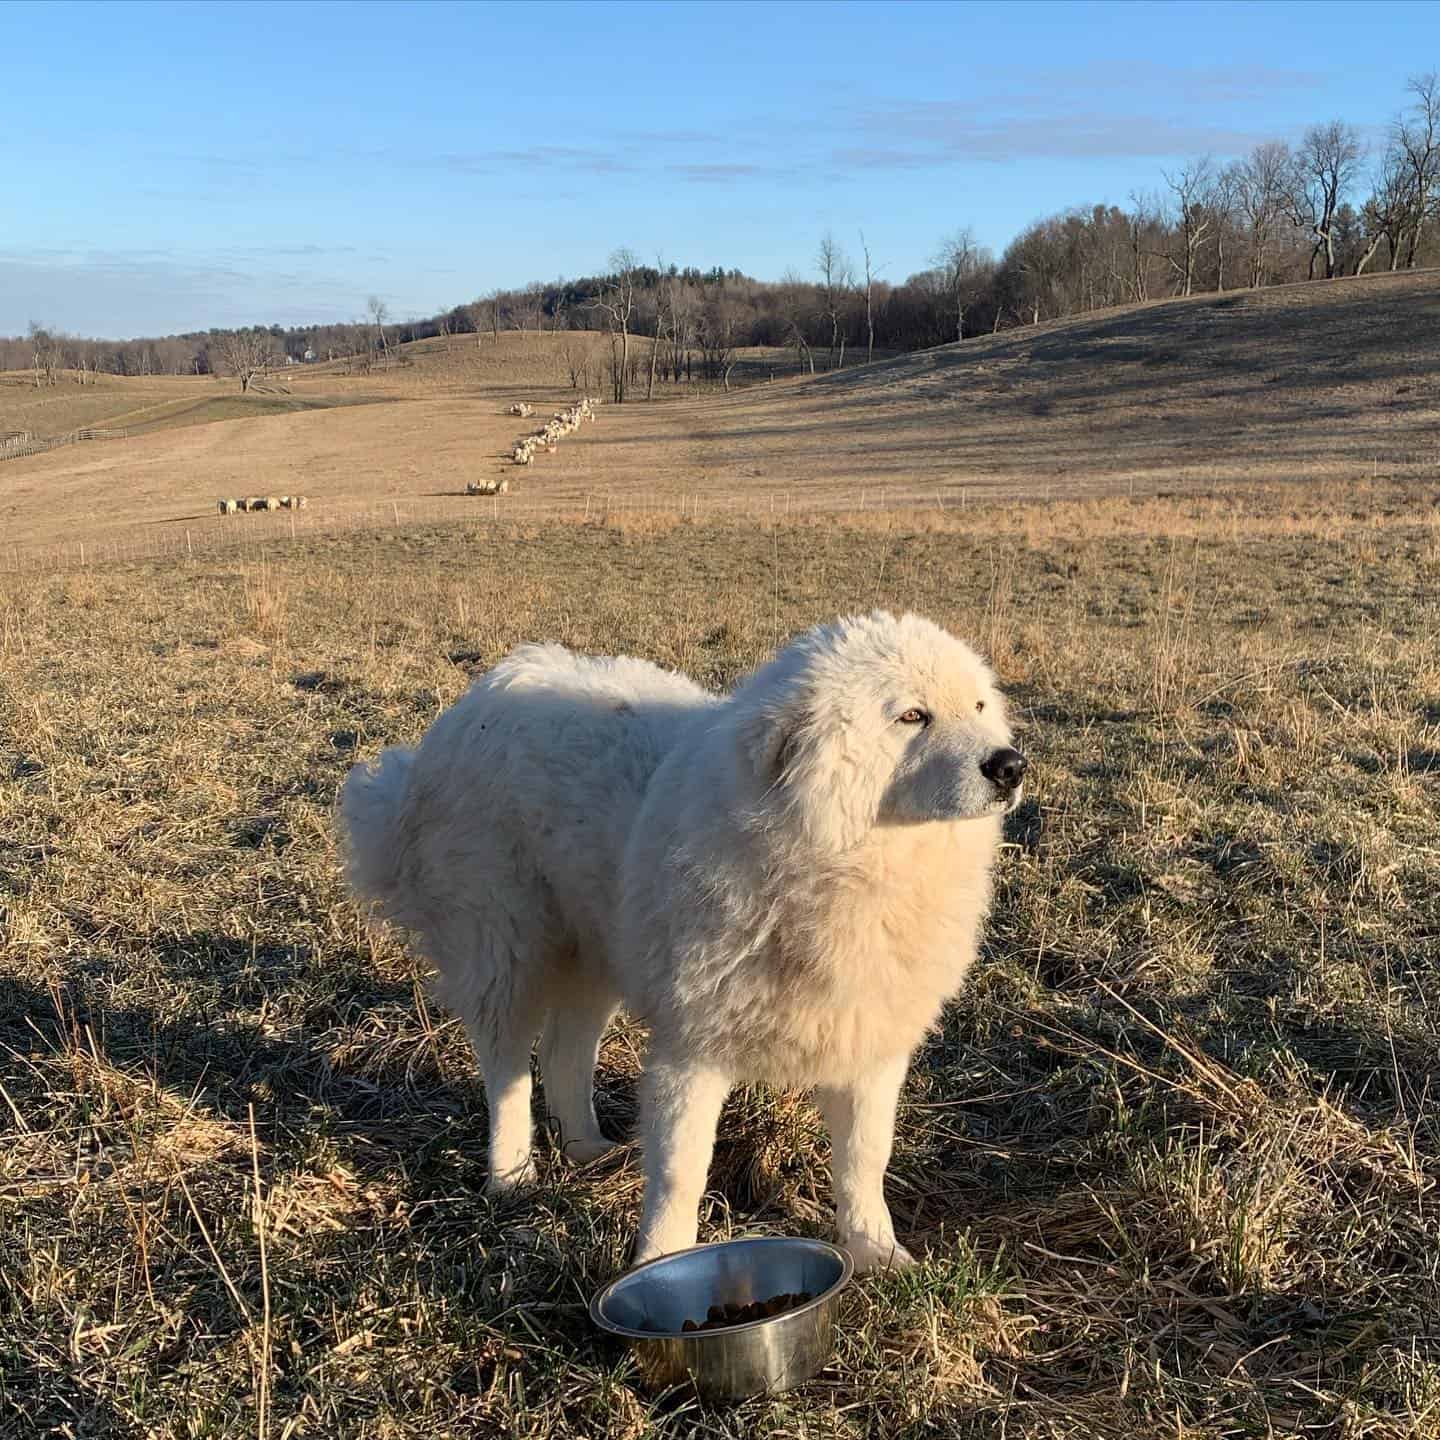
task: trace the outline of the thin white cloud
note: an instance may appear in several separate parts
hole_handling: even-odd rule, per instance
[[[1150,114],[1116,114],[1098,110],[1057,111],[1043,116],[978,114],[973,107],[941,103],[911,107],[910,115],[893,117],[891,132],[897,141],[909,139],[911,144],[840,146],[831,153],[831,163],[843,169],[912,169],[948,165],[967,160],[1000,162],[1024,158],[1145,158],[1209,152],[1229,154],[1246,150],[1269,135],[1265,130],[1189,122]]]
[[[969,160],[1004,161],[1021,158],[1147,158],[1206,152],[1235,153],[1271,136],[1267,127],[1246,123],[1246,107],[1272,98],[1277,91],[1296,92],[1322,89],[1325,77],[1313,72],[1261,65],[1192,67],[1156,62],[1104,61],[1076,67],[1033,72],[1018,82],[1008,77],[1002,88],[981,82],[964,98],[925,100],[906,98],[873,105],[853,115],[848,124],[856,139],[834,145],[830,161],[843,170],[918,169]],[[1231,111],[1222,122],[1211,118],[1222,103]]]
[[[716,163],[670,164],[665,167],[666,173],[688,181],[704,183],[726,183],[745,180],[785,178],[793,173],[793,167],[779,167],[748,163]]]
[[[286,250],[234,252],[211,261],[160,250],[104,251],[11,248],[0,250],[0,334],[19,334],[32,320],[69,333],[114,338],[180,333],[255,323],[316,324],[357,319],[363,312],[366,294],[373,290],[320,269],[273,268],[268,262],[285,258]],[[428,313],[435,307],[410,295],[385,296],[398,316]],[[307,254],[296,257],[292,246],[288,258],[321,258]]]
[[[546,169],[612,174],[634,172],[638,167],[616,150],[587,147],[539,144],[519,149],[443,153],[432,158],[431,163],[460,174],[475,175]],[[396,163],[414,166],[415,158],[395,156]]]

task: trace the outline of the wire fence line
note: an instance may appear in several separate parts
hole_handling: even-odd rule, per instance
[[[1010,480],[922,487],[888,485],[761,491],[593,489],[560,495],[397,496],[361,502],[310,499],[306,509],[221,515],[211,511],[151,521],[56,542],[0,541],[0,574],[52,573],[105,564],[213,557],[257,558],[295,542],[330,540],[354,534],[445,526],[499,534],[516,525],[564,524],[636,527],[682,523],[770,526],[789,522],[846,526],[907,522],[965,528],[968,524],[1023,523],[1030,512],[1127,500],[1138,506],[1168,501],[1221,507],[1238,513],[1248,500],[1291,488],[1281,481],[1211,485],[1202,482],[1123,478],[1085,483],[1018,485]],[[1403,466],[1361,477],[1362,485],[1411,479]]]
[[[226,554],[254,555],[293,541],[340,537],[354,533],[449,524],[494,529],[517,523],[586,524],[596,525],[654,522],[763,524],[794,519],[943,511],[960,514],[1009,499],[1002,486],[893,492],[879,487],[821,494],[787,491],[722,495],[705,491],[651,492],[596,490],[566,497],[478,496],[467,499],[396,498],[361,504],[324,505],[311,498],[306,510],[188,516],[59,542],[0,542],[0,573],[57,572],[95,565]]]

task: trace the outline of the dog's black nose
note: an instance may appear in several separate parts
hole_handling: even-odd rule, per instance
[[[1017,789],[1022,782],[1027,766],[1026,758],[1014,748],[1003,748],[990,755],[979,767],[982,774],[999,788],[1009,791]]]

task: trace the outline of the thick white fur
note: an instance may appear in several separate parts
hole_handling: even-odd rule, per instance
[[[877,612],[808,631],[723,700],[637,659],[584,659],[555,646],[525,646],[510,654],[437,721],[415,751],[393,750],[351,772],[340,801],[353,887],[413,933],[439,970],[442,996],[466,1021],[489,1099],[491,1187],[502,1188],[532,1177],[529,1056],[537,1033],[548,1105],[568,1155],[590,1160],[609,1147],[593,1116],[593,1072],[601,1033],[620,1002],[653,1028],[642,1113],[647,1179],[637,1261],[693,1244],[719,1112],[729,1088],[748,1079],[814,1088],[832,1138],[838,1232],[860,1267],[908,1263],[882,1195],[897,1100],[911,1054],[974,961],[1003,814],[1019,793],[1000,794],[978,767],[1011,737],[991,672],[968,647],[926,620]]]

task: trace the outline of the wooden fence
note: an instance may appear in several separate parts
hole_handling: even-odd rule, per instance
[[[65,445],[86,441],[124,439],[130,434],[127,429],[112,429],[92,427],[82,427],[60,436],[37,438],[27,432],[10,432],[0,437],[0,460],[11,459],[44,452]]]

